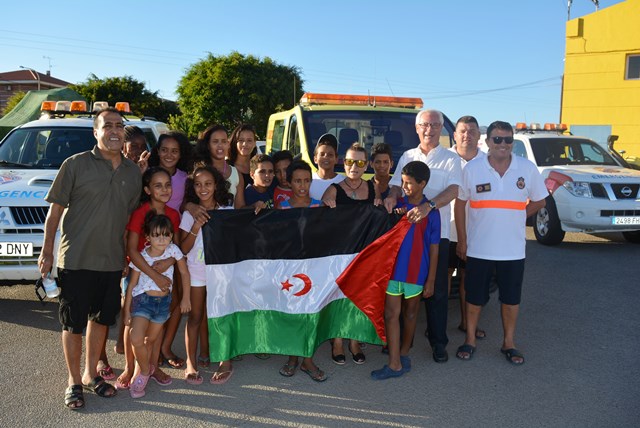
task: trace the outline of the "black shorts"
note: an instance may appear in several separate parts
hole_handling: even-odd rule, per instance
[[[457,246],[457,242],[453,241],[450,241],[449,250],[449,269],[466,269],[466,262],[458,257],[456,251]]]
[[[121,304],[120,284],[122,271],[110,272],[103,272],[87,270],[78,270],[58,269],[58,280],[61,290],[59,312],[59,318],[64,330],[76,334],[82,334],[87,325],[88,320],[94,321],[100,324],[110,326],[115,324],[116,316],[120,312]]]
[[[465,280],[466,302],[479,306],[484,306],[489,300],[490,285],[492,277],[495,271],[499,292],[499,299],[503,304],[510,305],[518,305],[521,300],[521,293],[524,271],[525,259],[504,261],[496,261],[467,257],[466,273]]]

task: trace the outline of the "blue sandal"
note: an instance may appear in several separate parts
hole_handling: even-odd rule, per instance
[[[511,349],[501,349],[501,351],[505,356],[507,360],[508,361],[512,364],[516,365],[520,365],[524,364],[524,356],[521,352],[514,348],[509,348]],[[520,358],[523,360],[519,361],[516,361],[515,358]]]

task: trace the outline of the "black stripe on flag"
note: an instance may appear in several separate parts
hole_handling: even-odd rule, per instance
[[[333,208],[298,208],[286,210],[263,210],[257,215],[250,209],[210,211],[211,219],[202,229],[205,252],[205,261],[207,265],[233,263],[244,260],[259,259],[306,259],[336,255],[357,253],[394,226],[400,216],[396,214],[389,215],[383,207],[376,207],[371,204],[359,204],[357,205],[344,205]]]

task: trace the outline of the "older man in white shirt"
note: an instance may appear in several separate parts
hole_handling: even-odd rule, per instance
[[[398,197],[402,196],[400,171],[409,161],[422,161],[430,168],[431,177],[423,192],[429,201],[407,212],[408,221],[416,222],[425,218],[431,209],[439,209],[441,218],[441,237],[434,295],[425,301],[427,316],[427,335],[433,350],[433,360],[442,364],[448,360],[446,348],[448,341],[447,333],[448,291],[448,263],[451,209],[449,204],[458,196],[458,189],[462,182],[462,170],[460,157],[440,145],[440,138],[444,122],[443,114],[436,110],[422,110],[417,114],[415,127],[420,140],[418,147],[408,150],[401,156],[390,184],[391,190],[384,203],[389,212],[395,207]]]

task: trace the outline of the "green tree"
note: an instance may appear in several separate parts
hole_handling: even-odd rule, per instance
[[[22,91],[17,91],[19,92],[15,92],[12,96],[7,99],[7,103],[5,107],[2,112],[1,116],[3,116],[7,114],[25,97],[26,93]]]
[[[157,91],[153,92],[147,89],[144,83],[136,80],[132,76],[114,77],[110,77],[103,79],[98,78],[95,74],[91,74],[86,81],[75,85],[70,85],[70,88],[78,92],[90,102],[101,101],[106,101],[113,106],[116,102],[123,101],[129,102],[132,112],[137,115],[151,116],[161,121],[167,122],[170,115],[179,114],[179,110],[175,102],[163,99],[159,97]]]
[[[276,111],[292,107],[296,101],[294,95],[299,98],[302,94],[302,81],[298,67],[280,65],[267,57],[261,59],[252,55],[243,55],[235,51],[226,56],[215,56],[211,53],[204,59],[192,65],[181,79],[177,89],[178,101],[182,115],[178,117],[171,117],[169,126],[184,132],[192,138],[209,125],[219,123],[231,128],[242,122],[254,124],[258,134],[264,139],[269,115]]]

